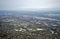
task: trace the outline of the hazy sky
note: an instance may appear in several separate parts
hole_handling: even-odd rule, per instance
[[[0,0],[0,10],[27,10],[38,9],[39,10],[40,8],[40,10],[48,8],[46,9],[60,9],[60,0]]]

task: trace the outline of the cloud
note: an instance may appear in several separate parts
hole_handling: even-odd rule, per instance
[[[49,8],[56,8],[54,9],[59,8],[60,8],[60,4],[59,6],[60,2],[60,0],[0,0],[0,10],[20,10],[25,9],[23,10],[28,9],[40,9],[44,8],[42,9]]]

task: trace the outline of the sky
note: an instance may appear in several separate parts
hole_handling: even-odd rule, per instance
[[[50,9],[59,10],[60,8],[60,0],[0,0],[0,10],[41,10]]]

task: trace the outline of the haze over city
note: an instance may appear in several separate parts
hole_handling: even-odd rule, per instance
[[[60,39],[60,0],[0,0],[0,39]]]

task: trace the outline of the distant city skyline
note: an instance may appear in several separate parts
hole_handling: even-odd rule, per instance
[[[50,9],[53,10],[51,9],[56,10],[60,10],[60,0],[0,0],[0,10],[45,10]]]

